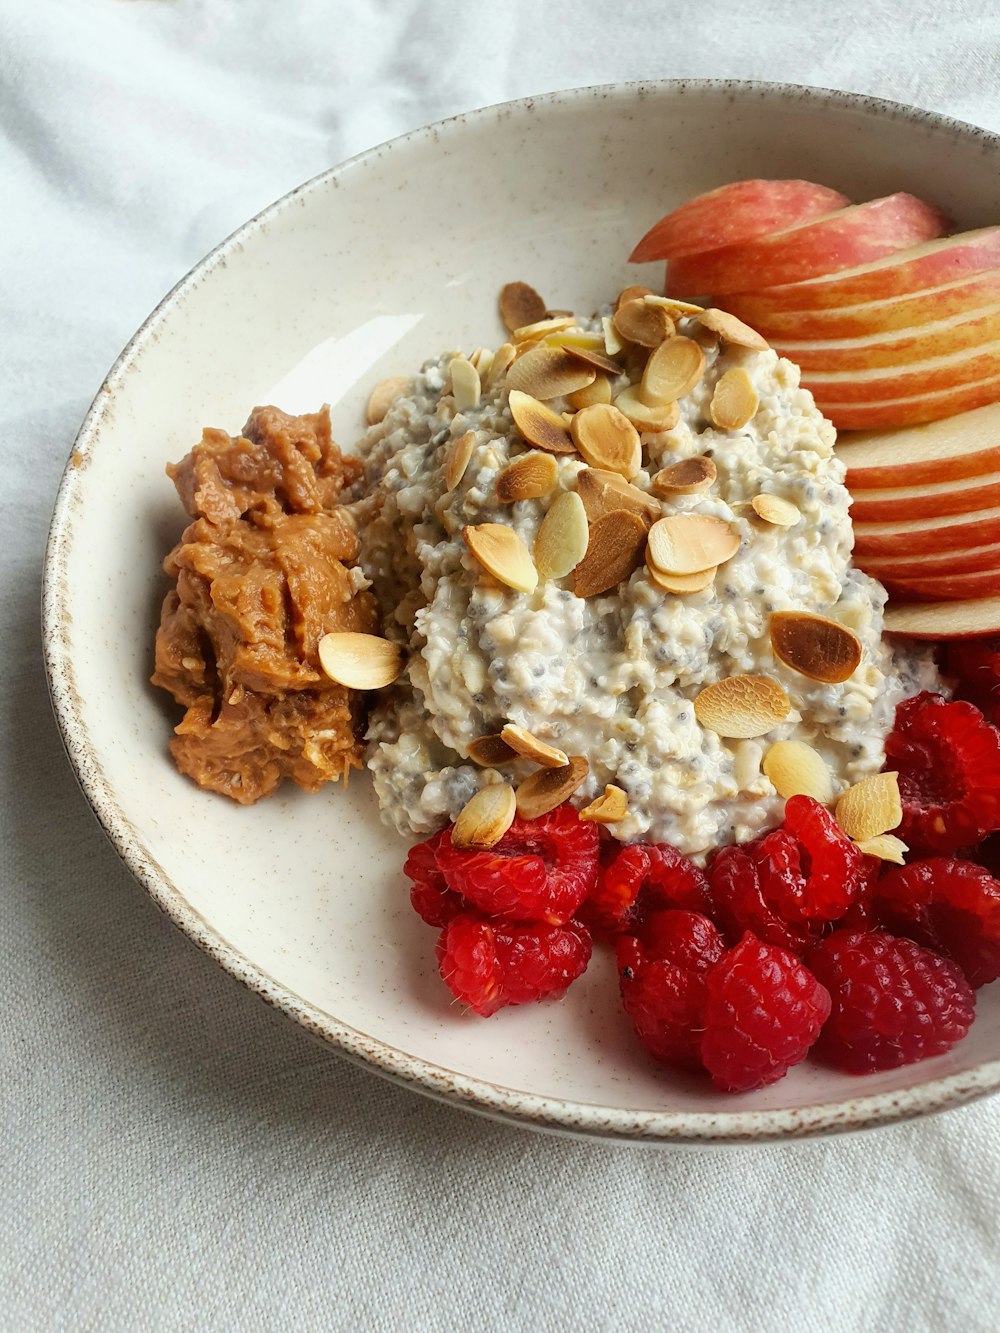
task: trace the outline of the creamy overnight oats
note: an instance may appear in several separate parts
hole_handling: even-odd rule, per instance
[[[628,813],[608,827],[622,841],[644,836],[698,857],[721,843],[747,840],[780,822],[783,802],[761,766],[770,745],[791,739],[811,747],[829,770],[830,797],[883,767],[883,742],[900,698],[940,684],[928,651],[894,649],[882,641],[883,588],[851,565],[852,535],[843,467],[834,454],[835,433],[799,385],[799,371],[734,321],[702,316],[694,308],[626,292],[627,317],[669,317],[676,331],[664,346],[682,350],[660,373],[665,394],[645,391],[658,352],[622,339],[610,308],[594,319],[549,321],[493,355],[452,353],[426,364],[361,442],[369,507],[361,526],[361,563],[380,600],[385,634],[404,648],[409,670],[375,702],[369,729],[368,763],[384,815],[403,833],[426,834],[456,817],[477,788],[528,777],[538,764],[518,757],[501,769],[471,761],[469,745],[512,724],[565,754],[585,757],[590,769],[571,799],[582,808],[611,785],[625,793]],[[633,513],[621,541],[673,515],[713,519],[735,548],[710,575],[659,570],[640,551],[626,560],[622,579],[593,593],[557,558],[547,578],[539,529],[557,504],[567,509],[566,529],[607,511]],[[812,613],[850,631],[861,658],[847,678],[831,684],[780,661],[771,642],[773,613]],[[716,730],[698,720],[695,704],[704,687],[736,677],[767,677],[787,698],[784,715],[758,735],[753,725]],[[493,577],[469,547],[479,525],[507,526],[540,569],[533,590],[517,590]],[[618,478],[586,461],[587,437],[574,424],[609,412],[610,399],[634,422],[635,454],[612,439]],[[549,394],[538,419],[536,398],[513,389],[522,429],[512,416],[511,383]]]

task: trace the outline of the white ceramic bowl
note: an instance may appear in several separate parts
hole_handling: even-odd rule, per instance
[[[151,896],[194,941],[258,994],[349,1055],[424,1092],[522,1123],[613,1138],[710,1142],[793,1137],[884,1123],[950,1106],[1000,1086],[1000,985],[980,994],[980,1013],[969,1037],[947,1057],[879,1075],[855,1079],[806,1064],[769,1089],[732,1099],[653,1067],[636,1047],[619,1007],[612,967],[600,955],[562,1003],[506,1011],[488,1023],[457,1012],[434,971],[434,934],[412,914],[400,869],[406,846],[380,824],[367,779],[309,796],[289,789],[249,810],[201,792],[175,772],[166,751],[173,710],[147,683],[163,581],[158,564],[184,523],[163,464],[184,455],[206,423],[236,431],[254,404],[272,402],[294,412],[331,402],[336,437],[345,444],[358,436],[367,390],[383,374],[406,372],[443,348],[500,342],[495,297],[504,280],[527,279],[555,305],[589,310],[641,273],[625,263],[631,245],[662,212],[698,191],[748,176],[811,177],[861,200],[902,188],[928,196],[966,227],[1000,218],[1000,139],[966,125],[873,99],[786,86],[697,82],[585,89],[491,108],[418,131],[334,168],[279,201],[220,245],[167,296],[117,360],[84,422],[58,495],[45,572],[44,634],[52,697],[72,764],[113,844]]]

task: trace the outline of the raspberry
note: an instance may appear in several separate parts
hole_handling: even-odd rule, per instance
[[[970,702],[948,703],[940,696],[924,692],[898,704],[894,728],[886,740],[886,770],[898,770],[904,819],[897,833],[910,848],[920,852],[949,852],[978,843],[988,833],[1000,829],[1000,734]]]
[[[801,862],[807,877],[800,898],[794,908],[788,903],[789,911],[796,910],[799,917],[809,920],[834,921],[844,914],[862,887],[867,875],[864,856],[839,827],[830,813],[817,800],[797,794],[786,801],[784,831],[794,837],[800,845]],[[765,896],[771,896],[765,883]]]
[[[705,975],[725,950],[722,939],[712,921],[696,912],[669,910],[655,913],[644,925],[642,940],[632,936],[620,936],[616,947],[622,1003],[643,1046],[653,1058],[666,1063],[697,1067],[705,993]]]
[[[452,846],[450,827],[444,831],[435,857],[448,887],[486,914],[516,921],[541,921],[560,926],[572,916],[596,882],[598,855],[598,827],[591,821],[581,821],[573,808],[563,805],[540,817],[529,821],[516,816],[506,835],[493,847],[487,851],[463,850]]]
[[[947,1052],[965,1035],[974,1018],[975,995],[956,964],[907,939],[899,939],[880,931],[864,933],[839,929],[811,950],[807,963],[830,992],[833,1008],[814,1051],[828,1065],[849,1073],[863,1073],[894,1068]]]
[[[715,916],[729,943],[737,943],[748,930],[765,943],[798,954],[810,947],[816,937],[812,929],[802,923],[786,924],[765,899],[757,866],[747,847],[730,845],[716,851],[709,862],[709,886],[715,906]]]
[[[1000,722],[1000,637],[980,639],[952,640],[945,644],[942,666],[945,672],[958,678],[956,696],[974,703],[992,723]]]
[[[782,1078],[792,1066],[800,1062],[818,1037],[830,1011],[830,995],[807,968],[793,954],[760,941],[749,933],[708,972],[705,984],[707,992],[700,1043],[700,1056],[715,1085],[724,1091],[741,1092],[765,1086]]]
[[[485,1018],[504,1006],[522,1004],[561,994],[586,968],[592,951],[589,933],[577,922],[556,926],[543,924],[519,925],[488,921],[472,913],[462,913],[451,920],[438,938],[437,953],[441,975],[453,994]]]
[[[696,865],[669,844],[637,844],[622,847],[601,869],[587,905],[587,916],[597,926],[613,930],[633,929],[646,911],[654,907],[676,907],[704,913],[711,909],[705,875]]]
[[[882,923],[892,932],[903,935],[956,961],[973,988],[1000,978],[1000,883],[984,868],[971,862],[935,857],[891,869],[878,883],[874,905]]]
[[[461,897],[449,890],[444,879],[437,866],[436,854],[443,837],[443,830],[428,839],[411,847],[403,867],[404,873],[412,882],[410,898],[413,908],[428,925],[443,927],[461,910],[463,905]]]

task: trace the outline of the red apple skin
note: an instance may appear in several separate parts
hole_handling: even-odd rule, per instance
[[[1000,471],[1000,442],[997,446],[954,457],[906,465],[854,469],[848,466],[845,484],[850,492],[966,480]],[[851,439],[849,434],[844,437],[845,444]]]
[[[950,575],[936,578],[896,580],[884,584],[891,597],[906,601],[961,601],[1000,595],[1000,570]]]
[[[913,250],[901,249],[877,267],[867,267],[861,272],[841,271],[814,280],[760,290],[755,282],[753,291],[726,294],[725,301],[717,301],[753,327],[758,327],[771,315],[786,311],[833,309],[908,295],[954,283],[989,270],[1000,269],[1000,225],[934,240]]]
[[[897,557],[855,556],[855,564],[865,572],[882,582],[898,579],[933,578],[951,574],[979,573],[1000,569],[1000,542],[966,550]]]
[[[1000,304],[1000,267],[950,285],[841,308],[785,311],[758,315],[755,328],[772,343],[864,337],[918,328],[927,324],[975,312],[991,305]],[[729,309],[740,297],[723,298],[724,307]]]
[[[854,553],[857,565],[864,567],[866,556],[896,558],[915,555],[967,550],[973,547],[1000,543],[1000,507],[947,519],[924,519],[883,524],[854,523]]]
[[[891,429],[939,420],[1000,401],[1000,376],[977,383],[938,391],[931,394],[866,403],[848,402],[842,403],[822,398],[825,389],[818,394],[814,391],[818,408],[841,431]],[[806,380],[802,387],[813,388]]]
[[[678,257],[740,243],[803,223],[848,205],[851,201],[839,192],[807,181],[751,179],[728,184],[698,196],[661,218],[643,237],[630,255],[630,262],[639,263]]]
[[[886,611],[883,632],[904,635],[910,638],[937,640],[971,638],[994,634],[1000,631],[1000,597],[954,602],[944,602],[889,605]]]
[[[867,263],[941,235],[945,221],[936,209],[909,194],[898,194],[839,210],[799,227],[701,254],[680,257],[667,265],[667,294],[682,298],[710,294],[713,298],[733,292],[744,292],[803,280]]]
[[[927,397],[935,393],[962,388],[1000,377],[1000,343],[992,343],[941,358],[930,358],[904,366],[883,368],[873,371],[829,372],[811,371],[802,375],[802,382],[814,395],[818,405],[827,402],[850,403],[875,403],[885,400]]]
[[[798,365],[803,372],[834,373],[905,367],[911,364],[991,344],[1000,341],[1000,305],[971,314],[955,323],[934,323],[922,329],[910,330],[873,341],[862,339],[838,340],[834,346],[823,342],[773,343],[774,351]]]
[[[851,517],[853,522],[872,522],[876,523],[965,514],[1000,506],[1000,477],[994,477],[970,486],[931,486],[925,495],[893,496],[891,492],[852,491]]]

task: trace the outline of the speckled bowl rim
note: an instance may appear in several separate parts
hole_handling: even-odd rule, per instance
[[[466,126],[599,99],[630,100],[661,92],[715,94],[724,99],[806,100],[823,105],[873,111],[884,117],[980,141],[984,149],[1000,149],[1000,136],[964,122],[891,101],[829,89],[761,81],[666,80],[622,83],[567,90],[498,104],[444,120],[366,151],[322,173],[283,196],[232,233],[172,288],[124,348],[101,386],[81,426],[57,494],[45,558],[42,597],[43,649],[52,703],[67,753],[84,793],[122,860],[164,913],[205,952],[252,991],[349,1058],[405,1086],[488,1116],[540,1129],[611,1140],[688,1144],[730,1144],[804,1138],[886,1125],[949,1108],[1000,1089],[1000,1059],[908,1089],[789,1109],[739,1110],[732,1101],[720,1101],[719,1112],[632,1110],[551,1098],[467,1076],[409,1054],[334,1019],[274,979],[226,942],[190,905],[137,836],[101,768],[89,738],[68,649],[70,571],[68,556],[80,470],[71,459],[98,446],[103,424],[139,350],[153,339],[181,296],[267,222],[311,192],[346,177],[373,158],[414,144],[461,134]]]

